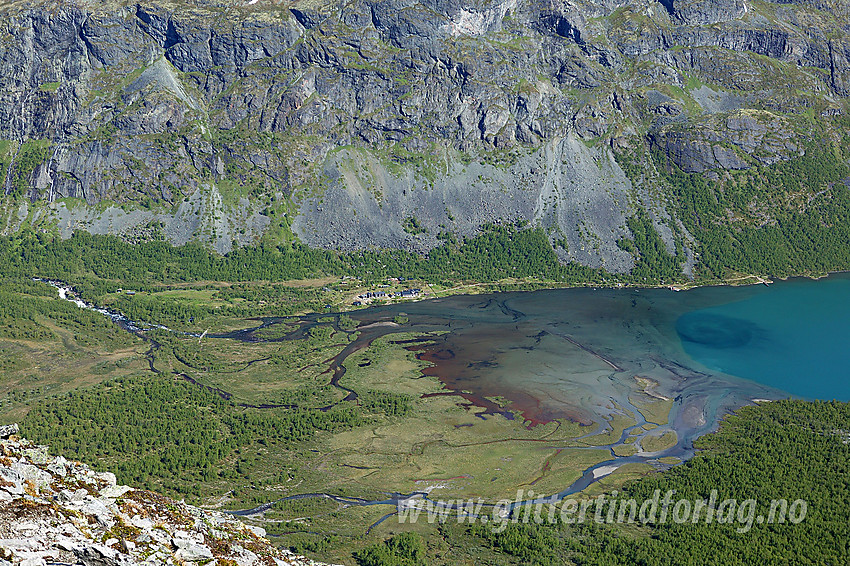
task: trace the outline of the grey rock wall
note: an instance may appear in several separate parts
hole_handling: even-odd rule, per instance
[[[133,240],[161,233],[176,245],[194,238],[221,252],[262,239],[269,226],[289,225],[309,245],[347,249],[386,247],[428,252],[442,230],[469,237],[487,223],[523,220],[546,229],[563,259],[623,272],[632,261],[615,243],[629,234],[624,221],[638,207],[665,210],[665,187],[633,186],[616,161],[624,151],[645,155],[655,145],[684,170],[705,173],[767,165],[799,155],[806,132],[792,118],[814,108],[827,121],[844,112],[850,81],[850,16],[840,3],[664,0],[520,0],[447,2],[439,0],[358,0],[354,2],[297,2],[290,6],[222,0],[181,5],[165,2],[86,4],[29,0],[0,6],[0,139],[9,143],[0,147],[3,229],[7,234],[38,218],[41,229],[57,226],[64,237],[76,229],[118,234]],[[414,237],[401,227],[409,215],[422,220],[428,232]],[[666,238],[674,218],[652,213],[658,231]],[[36,160],[27,153],[34,139],[50,144]],[[641,159],[652,180],[652,161]]]

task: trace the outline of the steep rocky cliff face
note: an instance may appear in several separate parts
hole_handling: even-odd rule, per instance
[[[469,0],[239,1],[68,2],[19,0],[0,2],[0,186],[4,188],[2,226],[7,234],[28,226],[69,234],[74,230],[119,234],[131,240],[163,236],[176,245],[196,238],[225,253],[235,245],[297,237],[312,246],[343,249],[400,248],[428,252],[444,231],[467,237],[492,222],[528,222],[546,229],[560,258],[623,272],[635,261],[617,242],[631,237],[626,220],[642,207],[671,251],[677,243],[687,250],[692,240],[669,205],[672,198],[655,173],[650,150],[685,171],[718,179],[727,171],[767,165],[804,155],[806,140],[841,140],[850,82],[850,12],[840,0],[757,1],[753,0]],[[403,228],[412,216],[426,231],[413,234]],[[625,174],[624,155],[645,172]]]

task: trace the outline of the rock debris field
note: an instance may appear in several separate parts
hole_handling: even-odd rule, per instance
[[[270,545],[263,529],[246,525],[222,513],[200,509],[155,493],[117,484],[115,475],[108,472],[96,472],[84,464],[48,454],[48,447],[36,445],[20,437],[17,425],[0,426],[0,565],[43,566],[60,564],[92,566],[106,566],[144,564],[170,564],[302,566],[321,564]]]

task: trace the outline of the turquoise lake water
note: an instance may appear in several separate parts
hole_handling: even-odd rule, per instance
[[[369,333],[442,332],[413,347],[418,358],[431,364],[423,372],[440,380],[462,403],[485,409],[487,413],[510,413],[534,424],[566,419],[588,426],[588,431],[609,429],[613,414],[636,414],[634,403],[647,402],[652,394],[674,400],[668,423],[680,438],[680,448],[686,457],[692,440],[714,429],[723,416],[756,399],[802,398],[850,401],[850,275],[842,274],[819,280],[800,279],[743,287],[705,287],[677,293],[666,289],[599,289],[583,288],[451,297],[407,304],[381,306],[352,314],[362,321],[364,344],[373,338]],[[402,328],[374,325],[403,314],[411,322]],[[507,400],[507,405],[494,404],[493,399]]]
[[[675,323],[686,353],[708,368],[759,382],[804,398],[850,400],[850,276],[843,274],[816,281],[800,279],[777,283],[769,288],[763,287],[746,298],[685,313]],[[723,289],[716,289],[715,293],[723,293]]]
[[[574,493],[596,480],[595,468],[643,461],[659,469],[669,466],[658,459],[667,456],[686,461],[696,452],[692,441],[716,429],[724,416],[759,399],[800,398],[850,401],[850,273],[819,280],[797,279],[766,286],[705,287],[679,293],[666,289],[602,289],[582,288],[456,296],[411,303],[378,306],[348,313],[360,323],[357,337],[329,362],[334,384],[352,396],[354,392],[344,387],[346,357],[382,338],[404,346],[427,365],[421,373],[438,378],[445,389],[428,395],[448,395],[483,420],[501,415],[533,425],[572,421],[586,427],[579,439],[614,430],[614,417],[624,417],[635,424],[611,437],[609,448],[630,438],[639,449],[634,456],[615,456],[585,470],[582,477],[560,494]],[[643,450],[642,437],[675,431],[677,445],[658,452]],[[297,339],[326,315],[314,313],[300,318],[297,330],[278,340]],[[265,339],[251,328],[209,338],[229,338],[250,342]],[[659,400],[671,401],[668,414],[646,416],[644,407],[657,406]],[[554,440],[554,448],[582,449]],[[128,328],[135,324],[104,313]],[[263,322],[269,325],[291,320],[282,318]],[[409,321],[402,325],[392,322],[402,316]]]

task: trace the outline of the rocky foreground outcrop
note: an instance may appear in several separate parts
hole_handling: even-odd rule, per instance
[[[0,427],[0,565],[44,566],[48,564],[71,564],[89,566],[129,566],[135,564],[170,564],[304,566],[317,563],[271,545],[262,529],[248,526],[225,514],[200,509],[149,491],[118,485],[113,473],[93,471],[86,465],[48,454],[47,447],[39,446],[17,436],[17,425]]]

